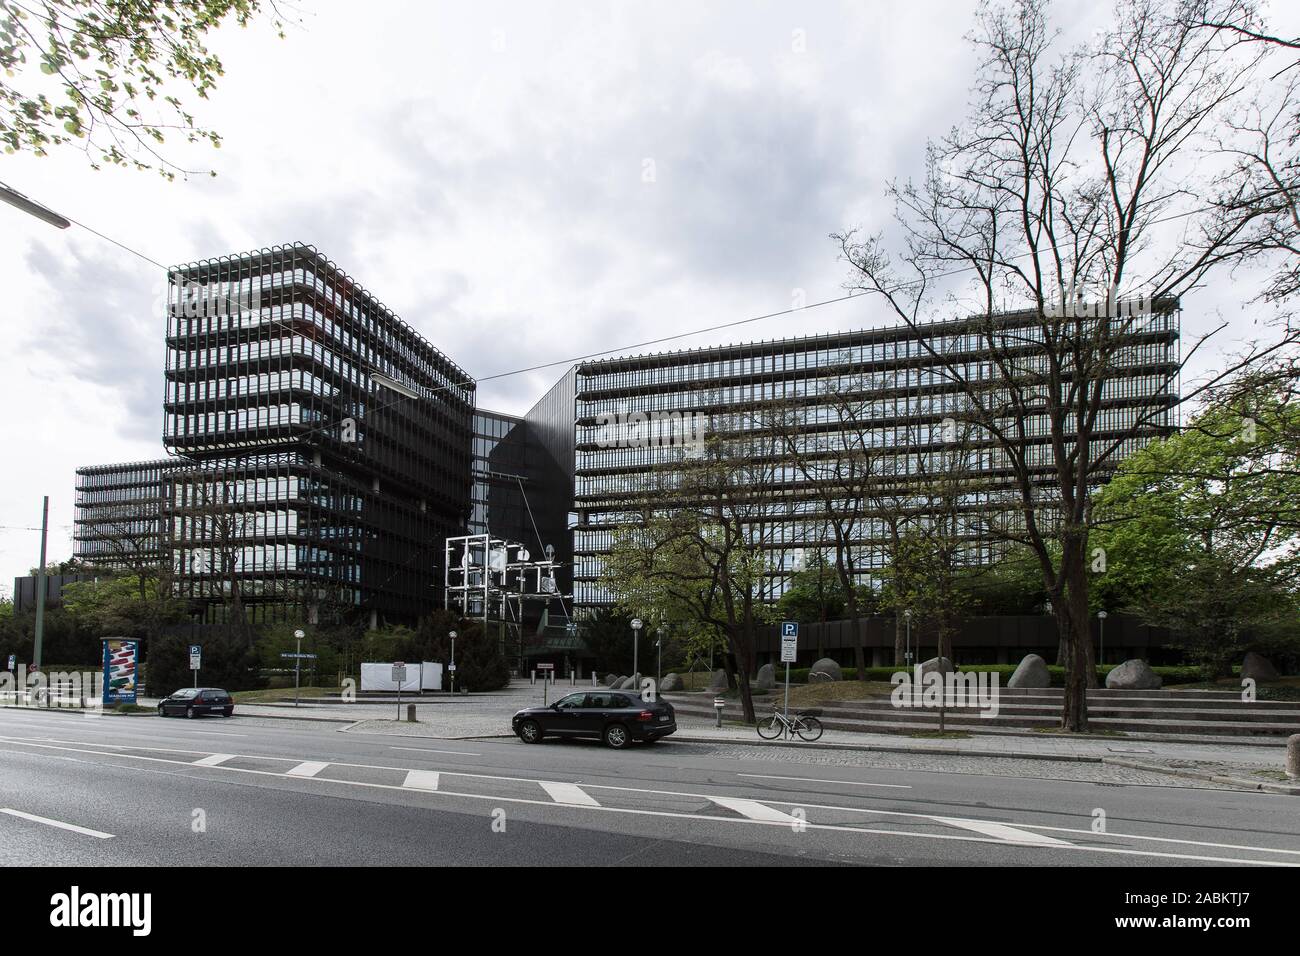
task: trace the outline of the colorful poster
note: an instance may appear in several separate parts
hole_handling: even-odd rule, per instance
[[[134,640],[118,639],[109,639],[104,641],[104,659],[103,704],[110,705],[125,703],[134,704],[137,700],[138,642]]]

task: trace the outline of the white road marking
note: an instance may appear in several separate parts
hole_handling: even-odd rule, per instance
[[[764,822],[777,822],[790,824],[803,822],[798,818],[753,800],[712,796],[706,798],[722,807],[741,814],[748,819]]]
[[[286,771],[286,775],[300,777],[313,777],[330,765],[326,762],[314,761],[304,761]]]
[[[427,748],[390,746],[387,748],[402,751],[408,751],[434,753],[438,754],[457,755],[480,756],[483,754],[478,753],[457,751],[433,749]]]
[[[852,786],[864,786],[884,788],[907,789],[912,789],[911,785],[904,785],[880,783],[812,778],[759,774],[737,773],[736,775],[740,777],[808,782],[838,784]]]
[[[404,788],[431,791],[439,790],[439,774],[435,772],[416,770],[412,770],[407,773],[402,785]]]
[[[217,766],[234,757],[236,755],[228,754],[212,754],[192,761],[193,765],[206,766]],[[140,748],[144,750],[149,748]]]
[[[237,737],[247,737],[250,735],[241,733],[202,731],[194,730],[195,731],[181,732],[196,735],[207,735],[214,736]]]
[[[1069,847],[1074,845],[1069,842],[994,822],[942,817],[933,817],[936,821],[961,828],[970,830],[1014,844],[1059,847]]]
[[[599,803],[577,785],[569,783],[546,781],[537,781],[540,785],[555,802],[575,806],[600,807]]]
[[[106,839],[113,838],[113,834],[108,833],[31,814],[8,808],[0,808],[0,813],[5,814],[26,820],[89,836],[100,839]]]

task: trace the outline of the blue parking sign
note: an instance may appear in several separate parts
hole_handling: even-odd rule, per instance
[[[782,637],[798,637],[799,625],[797,621],[783,621],[781,627],[781,633]]]

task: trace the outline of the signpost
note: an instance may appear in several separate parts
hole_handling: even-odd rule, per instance
[[[16,655],[11,653],[8,657],[8,664],[7,669],[10,671],[16,671]]]
[[[406,679],[406,666],[405,662],[395,662],[392,667],[392,681],[397,684],[397,719],[401,721],[401,685]]]
[[[188,649],[189,651],[189,667],[194,673],[194,687],[197,688],[198,674],[201,664],[201,646],[196,644],[191,644]]]
[[[781,661],[785,663],[785,714],[788,720],[789,714],[789,687],[790,663],[797,661],[797,646],[799,625],[797,621],[783,621],[781,625]]]
[[[548,704],[548,694],[549,684],[553,679],[554,664],[546,663],[540,663],[536,665],[536,669],[542,672],[542,676],[544,689],[544,705]]]
[[[299,707],[300,679],[301,653],[301,643],[305,635],[304,630],[298,629],[294,632],[297,656],[295,658],[295,707]]]

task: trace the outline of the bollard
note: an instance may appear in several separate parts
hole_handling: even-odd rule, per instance
[[[714,697],[714,703],[716,718],[715,727],[722,728],[722,715],[725,704],[725,698],[721,697]]]
[[[1294,780],[1300,780],[1300,734],[1293,734],[1288,738],[1287,745],[1286,771],[1289,777]]]
[[[416,706],[413,704],[408,704],[407,709],[407,722],[417,722],[416,717]]]

